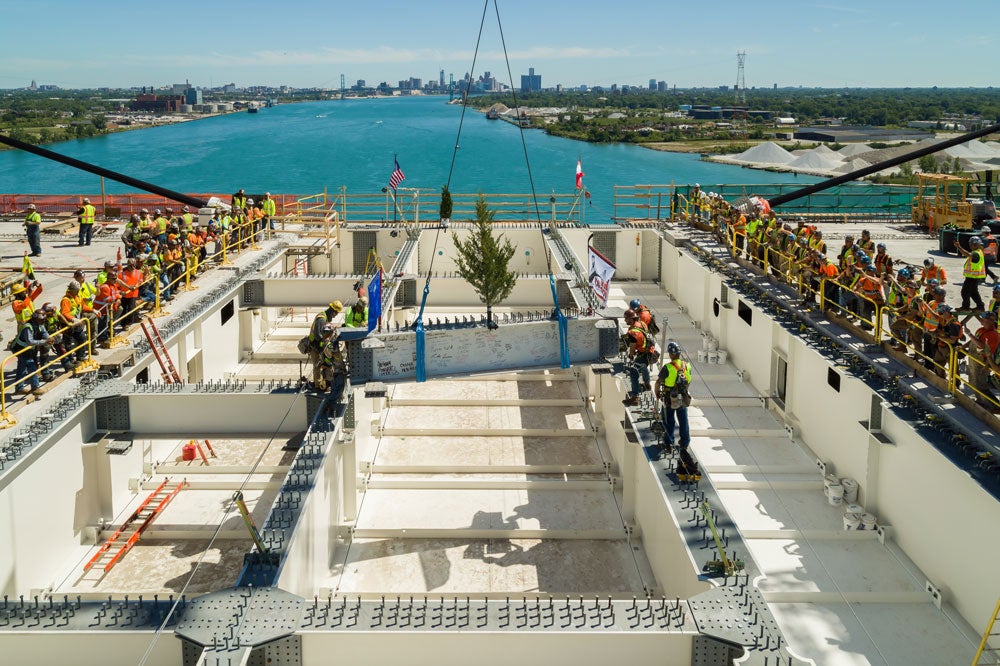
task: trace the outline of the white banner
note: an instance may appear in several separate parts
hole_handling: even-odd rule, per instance
[[[615,266],[595,249],[591,246],[588,246],[589,270],[589,282],[593,290],[599,299],[602,307],[606,305],[610,289],[610,283],[615,271]]]

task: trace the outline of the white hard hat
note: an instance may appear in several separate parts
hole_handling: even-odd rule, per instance
[[[247,199],[247,205],[255,203],[253,199]]]
[[[33,203],[29,203],[26,208],[29,210],[35,210],[36,208],[35,204]]]

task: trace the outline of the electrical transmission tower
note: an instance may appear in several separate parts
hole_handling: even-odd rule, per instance
[[[738,139],[742,145],[748,145],[747,108],[745,74],[745,64],[746,52],[741,51],[737,53],[738,63],[738,70],[736,86],[736,104],[739,108],[734,115],[738,118],[737,123],[737,127]]]
[[[346,93],[345,76],[342,72],[340,75],[340,99],[342,100],[346,98]]]

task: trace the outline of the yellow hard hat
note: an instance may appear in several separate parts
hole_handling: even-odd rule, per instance
[[[17,294],[24,293],[26,290],[22,283],[18,282],[13,285],[11,289],[12,294]]]
[[[340,313],[343,309],[343,305],[341,301],[337,300],[329,303],[329,308],[334,310],[334,311]]]

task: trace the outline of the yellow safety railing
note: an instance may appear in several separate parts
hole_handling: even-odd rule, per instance
[[[915,358],[936,374],[944,379],[950,392],[966,395],[1000,411],[1000,400],[989,391],[987,385],[993,378],[1000,377],[1000,372],[978,356],[953,343],[937,340],[932,354],[925,354],[923,347],[923,318],[910,319],[903,316],[900,309],[882,303],[859,292],[835,278],[822,277],[809,270],[803,270],[793,256],[779,251],[763,241],[758,244],[762,251],[759,260],[749,254],[752,244],[745,249],[750,261],[761,266],[767,274],[796,287],[800,294],[818,294],[821,309],[834,311],[870,327],[870,333],[878,343],[894,342],[913,352]],[[836,286],[838,291],[845,290],[859,303],[865,303],[866,307],[858,307],[856,312],[842,305],[829,294],[829,286]],[[738,256],[736,249],[737,236],[730,229],[726,241],[731,256]],[[961,359],[967,359],[969,379],[962,377],[960,366]],[[890,314],[896,314],[898,324],[886,324]]]
[[[17,377],[13,380],[15,387],[20,384],[30,384],[32,378],[36,377],[40,379],[52,366],[66,358],[75,358],[80,350],[87,350],[88,354],[92,344],[92,331],[89,319],[81,318],[80,320],[86,329],[86,338],[75,346],[67,347],[66,351],[21,377]],[[10,354],[0,362],[0,429],[5,429],[15,425],[17,421],[7,408],[9,402],[7,392],[7,365],[13,360],[19,360],[21,356],[31,351],[33,348],[25,348]],[[74,368],[73,372],[81,372],[95,367],[93,360],[89,358],[78,363]],[[64,340],[71,329],[76,327],[72,325],[68,325],[48,335],[50,339],[57,335],[64,335]]]

